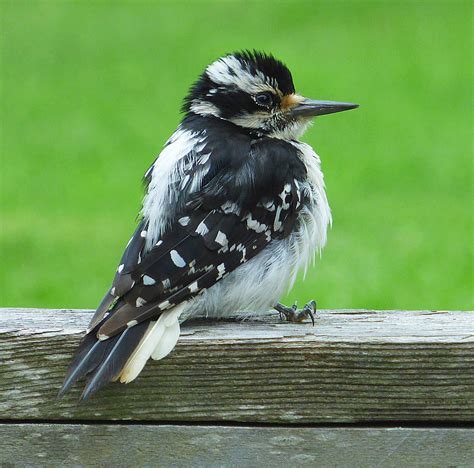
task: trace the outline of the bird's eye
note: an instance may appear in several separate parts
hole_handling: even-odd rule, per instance
[[[255,95],[254,98],[255,102],[260,106],[265,107],[269,107],[272,105],[273,101],[273,97],[272,93],[268,92],[263,92]]]

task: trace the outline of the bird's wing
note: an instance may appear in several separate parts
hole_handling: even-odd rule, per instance
[[[239,266],[252,258],[273,240],[288,236],[294,226],[299,211],[306,196],[303,182],[306,171],[293,146],[276,139],[262,139],[250,144],[249,153],[237,160],[219,159],[216,153],[198,190],[194,191],[183,191],[185,199],[179,212],[150,250],[145,251],[145,241],[147,234],[147,219],[141,222],[125,250],[112,286],[92,320],[90,326],[101,340],[107,339],[134,325],[158,316],[163,312],[199,294],[219,281]]]

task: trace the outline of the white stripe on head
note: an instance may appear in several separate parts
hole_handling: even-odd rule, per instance
[[[257,70],[252,74],[248,67],[241,61],[234,56],[230,55],[219,59],[207,67],[206,72],[208,76],[214,83],[222,85],[233,85],[246,92],[255,93],[263,91],[272,91],[277,89],[277,84],[275,79],[266,76],[261,72]]]
[[[267,114],[260,112],[251,113],[245,112],[246,113],[241,113],[234,117],[229,118],[228,120],[233,123],[242,127],[247,128],[252,128],[257,129],[262,127],[268,118]]]
[[[220,117],[220,112],[218,108],[210,102],[201,100],[193,100],[190,107],[191,111],[197,114],[204,115],[211,115],[215,117]]]

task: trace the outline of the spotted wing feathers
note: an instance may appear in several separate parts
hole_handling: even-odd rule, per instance
[[[264,145],[260,142],[249,147],[250,156],[243,157],[237,167],[225,167],[231,164],[236,165],[235,161],[220,161],[214,161],[213,177],[204,177],[199,191],[187,194],[180,213],[176,214],[174,221],[148,252],[144,252],[144,240],[146,236],[146,221],[141,222],[125,252],[115,278],[111,294],[122,299],[98,330],[98,339],[107,339],[145,320],[157,317],[161,313],[201,293],[226,276],[240,265],[251,259],[273,240],[285,237],[292,231],[305,196],[302,184],[305,174],[304,166],[291,150],[296,151],[290,145],[273,140]],[[195,166],[189,165],[189,170],[194,172]]]

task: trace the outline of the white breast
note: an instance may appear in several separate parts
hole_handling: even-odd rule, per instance
[[[306,167],[307,171],[307,186],[310,197],[310,202],[308,206],[302,210],[299,217],[301,221],[301,228],[294,235],[294,241],[299,250],[296,256],[298,260],[296,267],[298,271],[302,267],[306,270],[310,260],[314,259],[315,252],[320,252],[325,245],[327,240],[327,232],[328,226],[332,224],[332,217],[325,190],[324,177],[322,172],[320,159],[311,146],[305,143],[297,141],[292,141],[291,144],[297,148]]]

